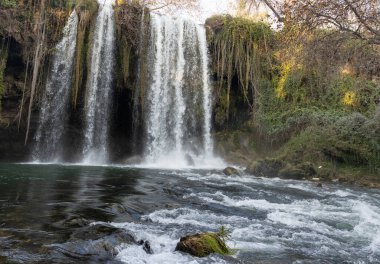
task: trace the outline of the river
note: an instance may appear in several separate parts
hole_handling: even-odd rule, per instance
[[[317,188],[316,183],[276,179],[259,178],[248,175],[226,177],[220,170],[165,170],[145,168],[109,166],[95,167],[67,165],[3,164],[0,167],[0,262],[23,263],[226,263],[380,263],[380,191],[334,184],[323,184],[323,188]],[[201,259],[173,251],[181,236],[206,231],[217,231],[221,225],[231,231],[228,246],[237,250],[235,255],[228,257],[214,255]],[[149,242],[148,250],[141,244]]]

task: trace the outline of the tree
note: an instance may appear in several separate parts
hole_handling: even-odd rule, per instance
[[[349,33],[356,38],[366,40],[370,43],[375,44],[380,44],[380,0],[310,0],[296,1],[292,0],[284,6],[284,10],[287,10],[290,19],[303,25],[310,29],[319,28],[334,28]]]
[[[267,8],[271,10],[276,17],[281,22],[297,23],[305,26],[310,29],[321,28],[332,28],[349,33],[356,38],[366,40],[372,44],[380,44],[380,0],[304,0],[300,1],[294,0],[239,0],[239,4],[245,8],[248,12],[251,11],[259,5],[264,4]]]
[[[251,13],[259,8],[260,5],[263,4],[272,12],[277,19],[278,21],[282,22],[283,20],[282,9],[283,11],[283,2],[285,1],[277,0],[238,0],[238,8],[241,9],[245,9],[246,14],[247,13]]]

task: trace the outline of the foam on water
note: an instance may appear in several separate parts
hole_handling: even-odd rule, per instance
[[[148,257],[137,255],[150,263],[158,263],[166,257],[171,258],[178,263],[191,263],[192,259],[180,259],[184,256],[168,252],[175,247],[176,241],[184,234],[202,231],[215,231],[222,225],[228,229],[232,230],[230,246],[239,249],[237,256],[249,261],[257,254],[276,254],[280,255],[293,251],[312,259],[336,259],[336,261],[354,260],[359,264],[361,260],[367,263],[376,263],[380,256],[380,210],[370,194],[362,195],[360,191],[349,189],[340,190],[331,185],[316,191],[313,183],[290,181],[284,181],[277,179],[254,179],[247,176],[237,177],[226,177],[214,172],[204,175],[191,171],[175,172],[176,176],[191,181],[199,181],[203,180],[207,187],[207,192],[202,188],[193,188],[183,195],[183,200],[205,205],[210,209],[193,208],[161,209],[141,217],[142,224],[140,228],[126,224],[130,230],[134,230],[139,237],[153,241],[157,241],[166,248],[156,248],[155,255]],[[302,190],[301,196],[309,191],[314,198],[303,199],[295,194],[286,195],[287,200],[275,199],[269,193],[280,195],[283,188],[290,190]],[[120,252],[120,257],[124,256],[126,260],[128,255],[144,254],[141,248],[126,249]],[[231,191],[230,187],[237,187],[241,192]],[[270,198],[263,199],[257,197],[261,196]],[[243,183],[247,188],[240,188]]]
[[[176,228],[160,228],[157,226],[148,222],[143,224],[133,223],[112,223],[115,227],[123,229],[134,236],[136,240],[151,241],[151,248],[154,254],[147,254],[141,246],[133,245],[121,245],[117,248],[119,252],[116,258],[126,263],[134,264],[137,263],[150,263],[154,264],[165,263],[171,264],[180,263],[192,263],[196,264],[205,262],[200,259],[174,251],[179,238],[181,234],[180,230]],[[213,256],[207,259],[207,263],[228,263],[217,256]],[[147,215],[146,218],[151,217]],[[180,220],[178,223],[182,223]]]

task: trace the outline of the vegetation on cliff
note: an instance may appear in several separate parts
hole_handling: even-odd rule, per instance
[[[74,77],[72,91],[71,95],[72,101],[72,106],[74,109],[77,108],[79,96],[84,93],[84,92],[81,88],[85,82],[85,77],[87,76],[86,69],[89,69],[88,65],[90,65],[90,38],[93,32],[93,27],[91,27],[91,23],[96,15],[98,8],[98,4],[96,0],[79,0],[76,4],[75,9],[78,15],[79,20],[77,34],[77,38],[76,53],[75,62]]]
[[[208,20],[210,48],[213,59],[213,71],[218,84],[215,89],[216,98],[215,121],[223,128],[241,131],[219,133],[217,137],[221,138],[225,149],[228,135],[236,138],[236,133],[250,134],[250,139],[235,141],[234,154],[240,148],[245,149],[254,147],[255,151],[239,151],[239,155],[248,155],[252,158],[271,156],[297,166],[306,162],[312,162],[316,167],[327,168],[332,172],[345,174],[348,167],[360,167],[365,174],[378,174],[380,166],[379,109],[380,96],[379,81],[380,76],[379,49],[377,45],[349,37],[346,33],[331,29],[307,31],[294,23],[287,23],[281,31],[272,31],[268,25],[245,18],[234,18],[227,16],[216,16]]]
[[[3,94],[18,100],[18,114],[11,116],[7,123],[12,123],[17,120],[22,120],[26,113],[24,105],[29,105],[28,118],[23,120],[30,121],[30,114],[34,104],[38,105],[42,93],[42,89],[50,63],[50,55],[54,52],[54,47],[61,37],[62,33],[62,29],[66,21],[74,1],[23,1],[4,0],[0,2],[0,31],[1,53],[7,52],[9,58],[6,62],[3,72]]]

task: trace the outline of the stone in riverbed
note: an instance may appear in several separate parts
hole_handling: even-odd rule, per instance
[[[218,253],[222,255],[226,255],[230,254],[230,250],[225,243],[221,237],[216,233],[202,233],[200,234],[190,235],[181,238],[177,245],[175,250],[178,251],[184,252],[197,257],[205,257],[213,253]]]
[[[66,261],[68,256],[68,258],[78,260],[78,262],[93,263],[110,263],[118,252],[118,246],[127,244],[132,245],[138,245],[133,236],[127,233],[123,230],[112,226],[108,224],[96,224],[87,226],[75,231],[70,237],[68,241],[62,244],[53,244],[45,247],[50,251],[50,257],[54,259],[62,259],[61,263],[72,263]],[[64,257],[65,261],[62,261]]]
[[[231,167],[228,167],[224,169],[223,172],[225,175],[229,176],[236,175],[240,175],[239,171],[235,168]]]
[[[153,254],[153,250],[151,248],[150,242],[148,241],[147,241],[142,240],[138,241],[138,244],[142,246],[143,246],[143,250],[148,254]]]

